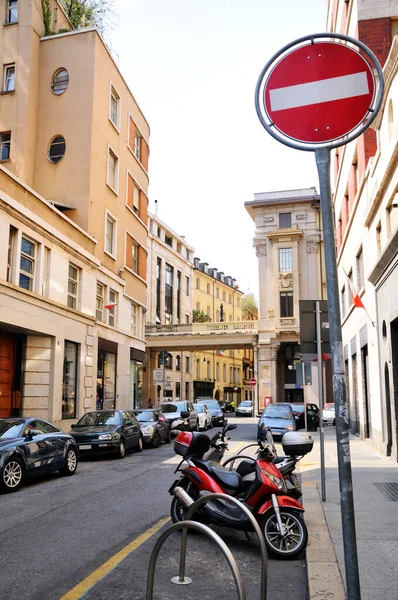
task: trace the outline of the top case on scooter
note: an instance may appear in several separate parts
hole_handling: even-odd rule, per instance
[[[202,457],[209,450],[210,444],[210,440],[208,436],[204,434],[195,432],[185,432],[181,431],[177,436],[174,443],[174,449],[175,453],[183,457],[193,456]]]

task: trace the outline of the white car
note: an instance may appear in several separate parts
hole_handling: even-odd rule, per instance
[[[199,429],[206,430],[212,427],[212,416],[205,403],[198,403],[193,405],[195,410],[198,414],[199,420]]]
[[[253,405],[252,401],[248,400],[242,401],[235,410],[235,416],[253,416]]]
[[[322,414],[323,424],[326,425],[335,425],[335,404],[333,403],[328,403],[324,405],[324,406]]]

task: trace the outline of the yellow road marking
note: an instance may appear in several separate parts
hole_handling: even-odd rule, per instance
[[[107,575],[121,562],[131,553],[137,549],[153,535],[159,531],[164,525],[170,521],[170,517],[164,517],[149,529],[122,549],[109,559],[63,596],[60,600],[77,600],[91,588]]]

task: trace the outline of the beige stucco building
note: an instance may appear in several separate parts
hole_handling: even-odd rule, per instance
[[[300,360],[300,325],[299,300],[326,300],[326,279],[323,263],[323,247],[320,223],[320,199],[314,188],[260,193],[254,194],[254,200],[244,204],[255,224],[254,245],[258,259],[259,277],[258,363],[258,388],[260,409],[268,402],[302,402],[304,388],[306,402],[318,402],[317,373],[315,363],[306,365],[306,381],[312,384],[303,386],[302,366]],[[325,374],[325,382],[330,382],[329,374]],[[328,383],[324,393],[329,393]]]
[[[370,47],[382,64],[385,83],[385,92],[380,112],[370,128],[356,140],[333,153],[331,180],[334,191],[334,210],[336,221],[338,270],[341,306],[343,339],[350,427],[352,432],[370,440],[378,449],[398,460],[398,436],[397,427],[398,405],[398,312],[396,298],[398,279],[398,184],[397,161],[398,135],[397,123],[398,79],[398,8],[396,2],[381,2],[377,0],[366,0],[360,3],[337,1],[328,3],[328,29],[354,36]],[[366,310],[353,304],[351,285],[359,295]]]
[[[5,26],[0,29],[0,54],[3,65],[3,87],[0,96],[0,150],[2,189],[8,193],[1,206],[2,240],[1,266],[2,302],[0,308],[1,356],[10,357],[2,373],[1,414],[39,414],[55,422],[76,418],[90,408],[114,406],[124,408],[140,405],[145,360],[144,315],[146,308],[147,212],[149,125],[103,40],[95,29],[59,32],[71,28],[58,2],[51,0],[51,35],[46,35],[40,3],[1,1],[0,9],[6,16]],[[43,381],[40,370],[29,372],[30,366],[40,367],[42,355],[48,360],[44,388],[31,388],[32,380]],[[52,231],[46,230],[46,219],[49,214],[57,215]],[[28,221],[24,214],[24,201],[29,197],[32,201]],[[6,202],[17,202],[12,220]],[[54,303],[64,317],[52,320]],[[45,325],[50,318],[52,325],[47,330]],[[18,306],[12,299],[16,294],[19,300]],[[32,305],[41,309],[32,313]]]

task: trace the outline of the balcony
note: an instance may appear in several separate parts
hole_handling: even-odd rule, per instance
[[[252,333],[253,334],[257,333],[257,321],[238,321],[236,322],[212,322],[169,325],[146,324],[145,329],[145,336],[151,336],[149,337],[167,335],[204,335],[215,334],[219,335],[226,334]]]

